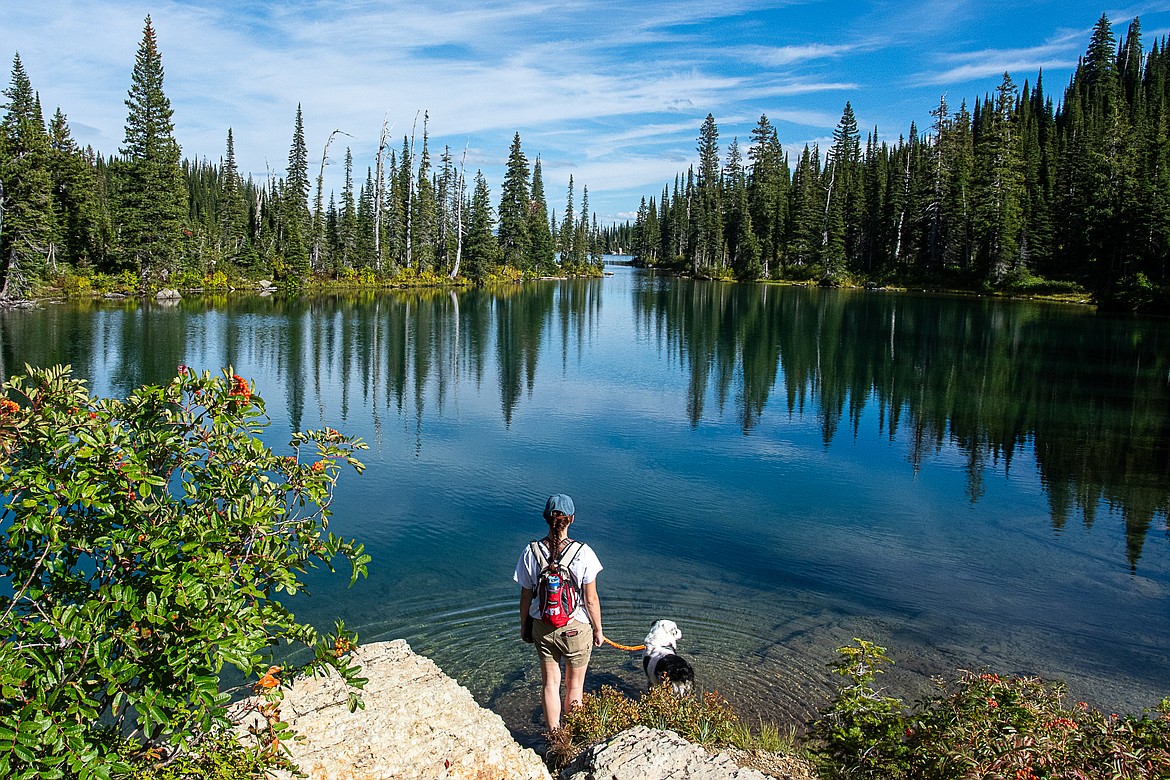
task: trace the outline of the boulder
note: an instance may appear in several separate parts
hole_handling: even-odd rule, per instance
[[[279,712],[304,741],[283,741],[296,765],[313,780],[500,780],[552,780],[542,760],[535,752],[517,744],[498,715],[478,705],[468,690],[443,673],[433,661],[414,653],[403,639],[360,646],[355,653],[368,683],[361,693],[366,708],[350,713],[347,706],[348,690],[337,674],[296,680],[286,692]]]
[[[757,770],[738,766],[727,753],[710,754],[701,747],[688,742],[674,732],[654,729],[639,725],[623,731],[609,740],[595,744],[581,753],[560,772],[560,780],[697,780],[766,780],[768,776]]]
[[[159,290],[155,297],[156,299],[161,301],[172,300],[180,300],[182,296],[178,291],[172,288],[165,288]]]

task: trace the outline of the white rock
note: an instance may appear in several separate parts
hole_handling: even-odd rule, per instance
[[[635,726],[620,733],[608,741],[599,743],[585,750],[560,772],[560,780],[697,780],[767,780],[767,776],[755,769],[738,767],[727,753],[712,755],[699,746],[688,742],[674,732],[654,729],[644,726]]]
[[[467,690],[445,674],[431,660],[415,654],[403,640],[363,645],[355,652],[364,677],[370,679],[361,694],[366,707],[351,714],[346,706],[348,691],[337,675],[296,680],[280,705],[282,716],[304,741],[286,741],[293,761],[311,778],[325,780],[500,780],[552,780],[543,762],[535,752],[517,744],[498,715],[479,706]]]

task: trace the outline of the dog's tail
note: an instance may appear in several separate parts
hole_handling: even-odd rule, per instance
[[[617,649],[625,651],[637,651],[645,649],[645,645],[630,646],[619,644],[607,638],[603,641],[608,644]]]

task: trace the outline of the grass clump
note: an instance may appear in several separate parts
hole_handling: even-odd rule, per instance
[[[794,734],[782,732],[778,726],[763,722],[754,730],[739,718],[729,703],[716,692],[705,692],[698,696],[676,696],[669,683],[656,686],[635,701],[606,685],[596,694],[586,694],[580,706],[565,714],[563,727],[550,733],[548,758],[556,766],[564,765],[588,745],[607,739],[632,726],[639,725],[675,732],[688,741],[708,748],[733,747],[748,751],[778,752],[795,748]]]

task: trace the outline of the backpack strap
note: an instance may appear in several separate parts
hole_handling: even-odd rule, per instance
[[[548,566],[548,558],[544,553],[541,547],[539,539],[531,541],[529,546],[538,565],[538,571],[542,571]]]
[[[573,564],[579,556],[584,546],[582,542],[576,541],[570,541],[557,560],[558,565],[562,566],[569,572],[571,584],[579,593],[581,589],[577,581],[577,577],[573,572],[571,568]],[[572,550],[572,556],[568,555]]]
[[[557,566],[562,566],[572,574],[571,567],[579,556],[584,546],[581,541],[569,540],[556,560]],[[550,562],[540,544],[540,540],[532,540],[529,545],[538,566],[538,572],[542,572],[548,567]],[[573,586],[578,588],[575,576],[571,576]]]
[[[583,546],[582,542],[570,540],[558,558],[557,563],[568,568],[573,564],[580,553]],[[573,556],[569,556],[569,551],[573,551]],[[565,562],[568,558],[568,563]]]

